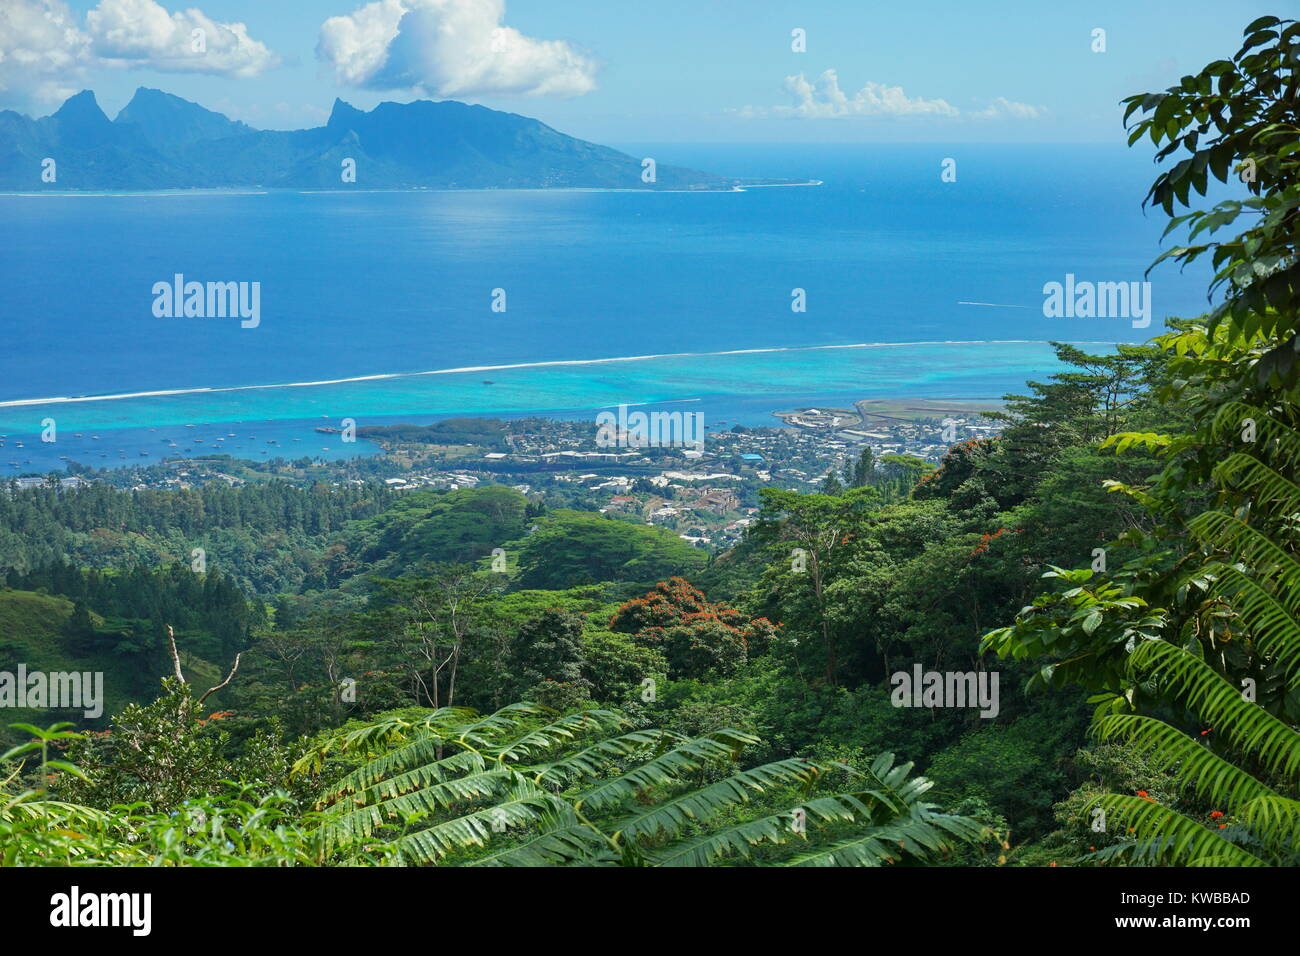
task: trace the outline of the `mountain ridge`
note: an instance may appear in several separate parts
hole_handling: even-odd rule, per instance
[[[247,187],[334,189],[365,188],[596,188],[721,190],[735,187],[737,181],[682,167],[657,165],[653,182],[644,182],[642,160],[614,149],[569,136],[534,118],[452,100],[418,100],[403,104],[387,101],[366,112],[337,97],[324,126],[298,130],[260,130],[162,90],[140,87],[114,119],[107,118],[90,89],[71,96],[52,115],[36,119],[11,111],[0,111],[0,188],[18,190],[230,188]]]

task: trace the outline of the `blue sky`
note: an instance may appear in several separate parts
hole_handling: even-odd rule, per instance
[[[601,142],[1113,142],[1119,140],[1119,100],[1128,93],[1162,88],[1208,61],[1235,53],[1243,26],[1260,15],[1284,13],[1277,5],[1237,0],[1148,0],[1120,2],[910,2],[724,0],[381,0],[372,4],[345,0],[0,0],[0,106],[43,116],[70,92],[91,87],[111,117],[139,86],[159,87],[265,129],[320,125],[336,95],[366,109],[385,99],[452,98],[535,116],[570,134]],[[791,32],[805,30],[806,52],[793,52]],[[1093,52],[1095,28],[1105,29],[1105,53]],[[203,50],[194,51],[193,30],[203,30]]]

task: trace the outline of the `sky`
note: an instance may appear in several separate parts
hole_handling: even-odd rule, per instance
[[[111,118],[140,86],[162,89],[261,128],[291,129],[322,125],[336,96],[366,110],[384,100],[455,99],[533,116],[571,135],[604,143],[1115,142],[1120,136],[1123,96],[1165,88],[1214,59],[1235,53],[1245,24],[1264,14],[1285,15],[1279,5],[1240,0],[1042,0],[873,2],[869,0],[415,0],[182,0],[0,0],[0,108],[46,116],[70,94],[90,88]]]

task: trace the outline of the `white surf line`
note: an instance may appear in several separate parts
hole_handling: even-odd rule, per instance
[[[667,399],[659,401],[628,402],[607,404],[598,407],[603,409],[610,408],[652,406],[672,404],[695,403],[703,402],[703,398],[683,398],[681,399]]]
[[[412,372],[383,373],[326,380],[254,385],[218,387],[195,387],[89,396],[64,396],[36,399],[0,401],[0,408],[126,400],[137,398],[165,397],[188,394],[208,394],[273,389],[302,388],[422,376],[462,374],[533,368],[592,365],[665,359],[714,357],[788,352],[954,345],[969,345],[1050,344],[1050,340],[939,340],[932,341],[859,343],[855,344],[758,348],[705,352],[682,352],[577,360],[553,360],[540,362],[471,366]],[[1079,345],[1115,345],[1107,342],[1078,342]]]
[[[967,301],[958,301],[958,305],[974,306],[993,307],[1023,309],[1032,309],[1033,307],[1018,305],[1004,304],[983,302]]]
[[[262,195],[268,195],[268,191],[262,190],[223,191],[217,190],[169,191],[86,192],[74,190],[52,190],[45,192],[0,192],[0,198],[217,198]]]

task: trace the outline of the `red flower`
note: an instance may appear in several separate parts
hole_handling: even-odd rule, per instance
[[[1215,810],[1210,815],[1211,819],[1218,819],[1224,816],[1224,812]]]

